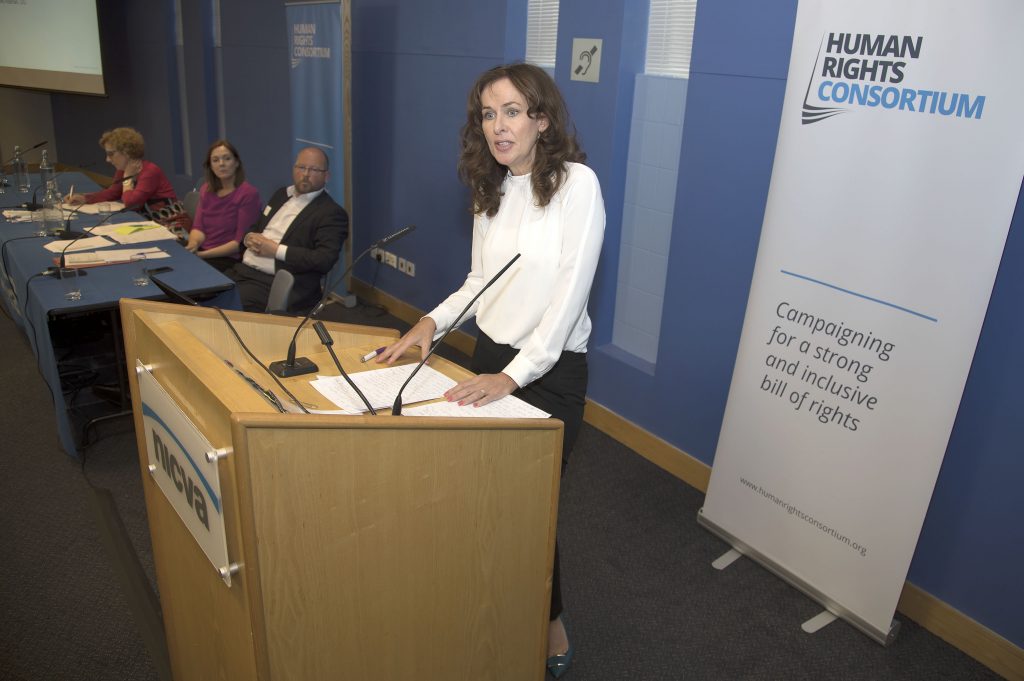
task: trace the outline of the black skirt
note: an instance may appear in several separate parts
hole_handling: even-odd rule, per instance
[[[564,469],[570,452],[582,425],[588,379],[586,353],[563,351],[559,359],[550,370],[538,379],[513,393],[517,397],[563,421],[564,431],[562,465]],[[480,332],[470,367],[473,372],[479,374],[500,373],[520,351],[510,346],[496,343],[484,333]]]
[[[563,351],[555,365],[545,374],[525,387],[517,389],[513,395],[563,421],[564,431],[561,466],[564,473],[568,458],[582,425],[588,376],[586,354]],[[500,373],[520,351],[510,346],[497,343],[480,331],[470,369],[477,374]],[[553,621],[561,615],[563,608],[560,580],[560,563],[557,541],[555,546],[549,619]]]

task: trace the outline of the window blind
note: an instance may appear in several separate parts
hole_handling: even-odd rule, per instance
[[[559,0],[529,0],[528,5],[526,56],[527,62],[546,68],[551,68],[555,67],[559,5]]]
[[[689,78],[690,62],[697,0],[651,0],[649,20],[645,73],[653,75],[662,75]]]

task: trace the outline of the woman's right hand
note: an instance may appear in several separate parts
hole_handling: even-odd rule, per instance
[[[65,203],[72,205],[80,205],[85,203],[86,199],[85,195],[79,194],[70,194],[64,199]]]
[[[407,349],[415,345],[419,346],[421,350],[421,359],[426,358],[431,346],[433,338],[437,328],[434,320],[429,317],[424,317],[396,342],[389,346],[376,358],[376,362],[390,364],[403,355]]]
[[[194,229],[189,232],[188,240],[185,246],[189,252],[196,253],[205,241],[205,234],[198,230]]]

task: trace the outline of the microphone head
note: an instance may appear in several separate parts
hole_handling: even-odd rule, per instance
[[[416,229],[416,225],[412,224],[402,229],[397,232],[385,237],[378,242],[375,247],[379,248],[389,244],[402,238]]]

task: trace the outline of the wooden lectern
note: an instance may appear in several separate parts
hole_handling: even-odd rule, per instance
[[[543,679],[561,455],[562,423],[553,419],[502,419],[324,415],[280,413],[234,369],[281,394],[277,386],[247,355],[223,319],[212,309],[124,299],[121,310],[143,482],[168,648],[175,679],[364,680]],[[153,464],[143,422],[153,412],[140,395],[141,374],[159,387],[220,456],[209,454],[220,484],[219,495],[205,494],[185,456],[162,455],[166,470]],[[164,472],[196,509],[200,500],[221,510],[229,565],[218,571],[156,479]],[[283,357],[299,320],[251,313],[225,312],[246,344],[264,365]],[[349,373],[374,368],[357,360],[360,355],[396,339],[397,331],[328,323],[340,359]],[[321,374],[338,375],[312,328],[304,327],[298,338],[298,354],[317,362]],[[335,408],[307,384],[313,375],[283,380],[298,399],[323,409]],[[470,375],[466,371],[439,358],[431,365],[455,379]]]

